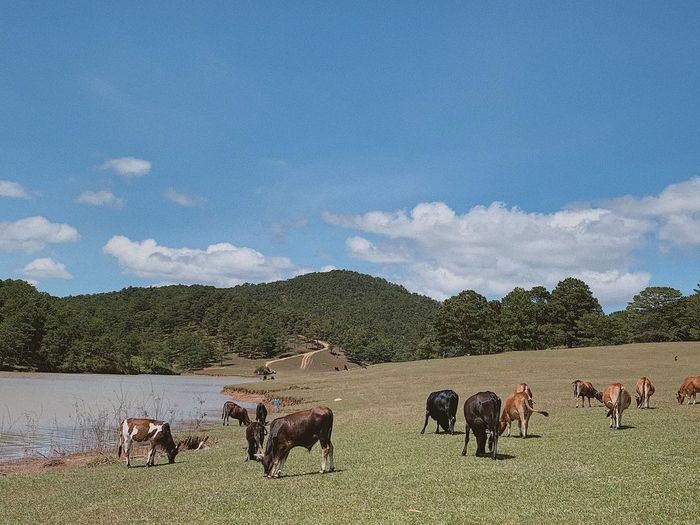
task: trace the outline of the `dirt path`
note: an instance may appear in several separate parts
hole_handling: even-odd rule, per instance
[[[314,354],[328,350],[331,346],[327,342],[318,340],[317,342],[323,346],[322,349],[310,351],[305,353],[272,360],[266,362],[265,366],[269,367],[273,364],[278,362],[296,358],[300,356],[302,357],[300,365],[300,369],[306,369],[313,362],[313,358]]]

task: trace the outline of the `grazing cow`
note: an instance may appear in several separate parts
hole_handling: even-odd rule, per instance
[[[263,425],[264,427],[267,423],[266,422],[267,414],[268,414],[266,406],[262,403],[258,403],[256,407],[256,421]]]
[[[244,408],[231,401],[228,401],[224,404],[222,413],[223,425],[229,424],[228,423],[229,418],[235,419],[239,421],[239,426],[245,424],[247,427],[251,422],[247,410]]]
[[[631,396],[625,387],[620,383],[612,383],[604,390],[602,398],[604,404],[609,410],[606,416],[611,418],[610,428],[614,428],[619,429],[621,425],[621,421],[622,413],[631,405]]]
[[[636,406],[641,409],[649,408],[649,398],[655,393],[655,388],[651,381],[648,377],[644,376],[637,380],[636,387],[636,394],[635,398],[636,402]]]
[[[587,381],[576,380],[572,382],[574,395],[577,399],[576,408],[578,408],[580,399],[582,407],[586,406],[584,398],[588,398],[589,407],[591,407],[591,398],[594,398],[602,402],[602,393],[598,391],[593,387],[592,383]]]
[[[252,460],[259,460],[258,456],[259,451],[263,450],[264,435],[267,435],[267,431],[263,424],[256,422],[252,422],[246,429],[246,439],[248,444],[246,458],[245,456],[245,461]]]
[[[121,457],[122,451],[125,453],[127,467],[130,467],[130,453],[132,442],[142,443],[146,442],[150,444],[150,448],[147,456],[146,467],[154,466],[155,456],[155,448],[161,446],[166,452],[170,464],[174,463],[175,458],[179,451],[180,445],[175,445],[171,432],[169,423],[153,419],[141,418],[129,418],[123,420],[120,425],[120,429],[118,447],[118,457]]]
[[[439,434],[440,427],[450,434],[454,434],[454,428],[459,399],[458,395],[452,390],[443,390],[430,393],[427,399],[426,403],[425,422],[421,434],[424,434],[430,416],[437,422],[435,434]]]
[[[508,436],[511,436],[511,425],[513,421],[518,421],[520,430],[520,436],[526,439],[528,430],[529,420],[533,412],[539,413],[548,418],[548,412],[534,409],[534,402],[525,390],[511,394],[505,401],[499,424],[499,434],[503,434],[504,430],[508,428]]]
[[[679,404],[683,404],[685,397],[688,397],[688,405],[690,405],[692,400],[693,406],[696,402],[696,394],[700,392],[700,376],[690,376],[685,379],[682,384],[678,391],[677,395],[677,399]]]
[[[514,393],[524,392],[528,394],[528,395],[532,400],[533,396],[533,395],[531,390],[528,384],[523,382],[524,383],[519,383],[516,387],[514,391]]]
[[[267,443],[264,455],[258,453],[257,458],[262,460],[264,471],[264,476],[268,478],[275,478],[279,477],[291,449],[298,446],[305,447],[310,451],[314,444],[319,441],[322,448],[321,473],[334,471],[333,450],[331,438],[333,423],[333,414],[330,408],[320,406],[275,419],[271,424]]]
[[[488,391],[484,392],[480,392],[467,399],[464,405],[464,414],[466,422],[465,438],[465,442],[462,455],[466,456],[470,430],[474,431],[477,441],[477,448],[476,455],[485,455],[485,447],[487,439],[487,432],[490,433],[488,440],[489,448],[492,453],[492,458],[496,460],[498,437],[498,427],[501,404],[501,401],[495,393]]]

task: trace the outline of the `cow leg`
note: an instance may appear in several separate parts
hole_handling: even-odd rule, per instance
[[[428,423],[429,417],[429,413],[430,412],[426,411],[425,420],[424,426],[421,432],[421,434],[424,434],[426,428]]]
[[[279,478],[282,472],[282,470],[285,464],[288,457],[290,451],[289,449],[285,449],[280,457],[280,459],[277,463],[276,467],[276,471],[272,477],[274,477]]]
[[[155,450],[155,446],[153,445],[152,444],[147,455],[147,459],[146,466],[148,467],[153,466],[154,462]]]
[[[475,432],[477,443],[477,448],[476,455],[486,455],[486,444],[487,438],[485,429],[481,428],[480,427],[479,432]]]
[[[130,467],[130,452],[132,441],[130,437],[128,437],[124,439],[124,445],[123,449],[126,457],[126,463],[127,467]]]
[[[450,417],[449,420],[449,431],[451,435],[454,435],[454,424],[455,426],[456,418],[454,417]]]
[[[591,399],[592,398],[588,397],[589,409],[591,406]]]
[[[521,428],[522,430],[522,436],[523,438],[527,438],[528,432],[529,418],[528,416],[523,414],[523,423]]]
[[[574,408],[579,408],[579,402],[581,399],[580,395],[579,397],[578,395],[576,398],[576,407]]]
[[[507,435],[509,438],[511,434],[511,430],[512,420],[508,419],[507,430]]]
[[[462,452],[462,456],[466,456],[467,452],[467,448],[469,440],[470,427],[468,423],[466,423],[465,426],[465,440],[464,447]]]

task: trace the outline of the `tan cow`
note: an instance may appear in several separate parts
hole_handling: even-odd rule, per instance
[[[622,413],[631,405],[631,396],[625,387],[620,383],[612,383],[604,391],[602,397],[602,401],[609,410],[606,416],[611,418],[610,428],[620,429]]]
[[[524,392],[528,394],[528,395],[532,400],[533,396],[532,391],[527,383],[523,382],[524,383],[519,383],[516,387],[514,391],[514,393]]]
[[[693,406],[696,402],[696,394],[700,392],[700,376],[690,376],[685,379],[682,384],[678,391],[677,395],[677,399],[679,404],[683,404],[685,397],[688,397],[688,405],[692,404],[691,403],[691,398]]]
[[[578,408],[580,399],[583,408],[585,405],[585,398],[588,398],[589,407],[591,407],[591,398],[594,398],[602,402],[602,393],[596,390],[590,381],[575,380],[572,384],[574,396],[577,398],[576,408]]]
[[[635,398],[636,402],[636,406],[641,409],[649,408],[649,398],[655,393],[655,388],[653,384],[649,378],[644,376],[639,378],[636,384],[636,394]]]
[[[548,418],[548,412],[544,411],[535,410],[533,406],[534,402],[526,392],[517,392],[512,394],[506,399],[501,417],[499,423],[499,435],[503,434],[507,426],[509,437],[511,433],[511,425],[513,421],[518,421],[520,430],[521,437],[526,438],[528,430],[529,420],[533,412],[539,413]]]

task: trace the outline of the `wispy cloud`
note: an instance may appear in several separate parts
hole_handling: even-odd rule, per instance
[[[53,223],[41,216],[34,216],[12,222],[0,222],[0,251],[14,251],[35,252],[40,250],[49,244],[76,242],[80,237],[77,230],[70,225]]]
[[[205,203],[206,199],[200,196],[194,196],[184,193],[177,192],[173,188],[169,188],[165,193],[165,198],[170,201],[185,207],[193,207],[201,205]]]
[[[289,231],[306,227],[309,221],[306,217],[291,221],[287,221],[273,222],[270,226],[270,231],[275,242],[281,243],[286,242],[286,238]]]
[[[5,180],[0,180],[0,197],[17,198],[28,199],[31,197],[27,191],[23,186],[16,182]]]
[[[124,199],[116,197],[110,190],[101,190],[99,191],[87,191],[83,192],[76,198],[76,202],[92,206],[101,207],[107,206],[108,207],[120,208],[124,206]]]
[[[117,174],[128,178],[139,177],[143,176],[150,172],[152,165],[151,161],[133,157],[110,158],[102,164],[100,169],[105,170],[110,170]]]
[[[65,265],[51,258],[37,258],[24,266],[20,272],[24,275],[38,280],[47,279],[60,279],[69,280],[73,278],[72,274],[66,270]]]

